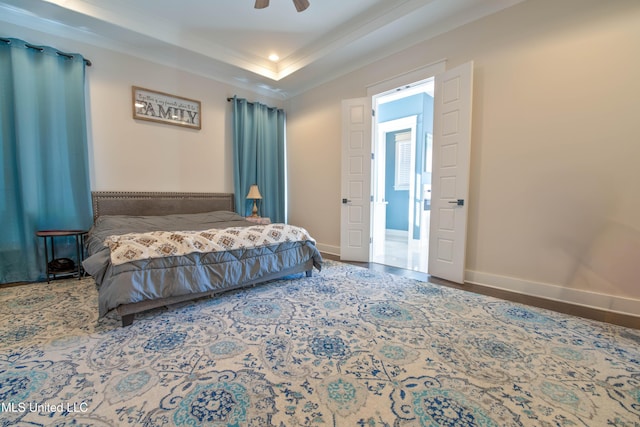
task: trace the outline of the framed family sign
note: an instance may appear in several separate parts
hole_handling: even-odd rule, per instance
[[[201,130],[201,105],[200,101],[194,100],[135,86],[132,87],[133,118],[196,129]]]

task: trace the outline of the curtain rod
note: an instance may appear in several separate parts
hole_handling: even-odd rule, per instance
[[[40,46],[33,45],[26,42],[24,42],[26,47],[32,49],[36,50],[40,52],[44,51],[44,47]],[[74,58],[74,55],[72,54],[55,50],[56,54],[67,58],[70,59]],[[0,42],[1,41],[7,44],[11,44],[11,39],[4,38],[0,38]],[[83,58],[84,63],[88,66],[92,66],[92,62],[88,59],[87,58]]]
[[[228,97],[226,98],[228,102],[230,102],[234,100],[234,98],[230,97]],[[247,101],[248,104],[253,105],[254,103],[255,102],[251,102]],[[237,99],[241,99],[243,98],[239,98]]]
[[[260,105],[265,105],[268,109],[281,110],[281,108],[277,107],[273,107],[263,104]],[[226,97],[227,101],[230,102],[234,100],[234,98],[230,97]],[[255,105],[256,103],[257,102],[253,102],[247,101],[247,104],[251,105]],[[237,98],[240,99],[245,99],[243,98]]]
[[[233,101],[235,99],[231,97],[228,97],[227,100],[229,102]],[[248,101],[247,102],[248,104],[253,105],[256,103]],[[240,99],[244,99],[242,98],[237,98]]]

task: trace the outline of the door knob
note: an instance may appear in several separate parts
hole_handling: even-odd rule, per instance
[[[351,200],[344,198],[342,200],[343,205],[344,204],[346,204],[351,202]]]
[[[456,204],[458,206],[464,206],[464,199],[458,199],[455,201],[449,201],[448,203],[452,204]]]

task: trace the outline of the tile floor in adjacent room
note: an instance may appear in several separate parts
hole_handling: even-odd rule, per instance
[[[397,267],[420,272],[427,273],[428,269],[428,258],[429,254],[428,239],[424,239],[420,241],[409,240],[406,234],[387,232],[385,237],[384,248],[382,252],[375,257],[374,262],[385,265]]]

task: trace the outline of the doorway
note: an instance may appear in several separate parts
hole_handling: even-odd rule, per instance
[[[372,225],[372,262],[423,272],[428,272],[429,235],[431,196],[431,176],[434,92],[434,78],[421,81],[372,96],[372,104],[375,110],[372,173],[373,200]]]
[[[416,209],[422,204],[422,211],[429,210],[429,227],[423,227],[427,221],[414,222],[412,238],[416,235],[416,226],[421,233],[428,233],[429,247],[427,256],[429,263],[428,274],[456,283],[464,283],[468,210],[471,134],[473,79],[473,60],[446,71],[445,61],[440,61],[419,69],[368,87],[366,97],[342,100],[341,222],[340,233],[340,260],[372,262],[374,217],[372,208],[374,199],[372,193],[374,182],[373,170],[375,153],[372,117],[374,97],[393,94],[395,88],[410,88],[405,82],[415,82],[428,76],[434,76],[434,101],[432,114],[424,112],[424,117],[434,119],[432,137],[426,131],[424,137],[425,145],[432,138],[432,158],[427,160],[430,150],[416,153],[416,165],[424,159],[425,172],[414,175],[431,176],[431,189],[426,179],[420,183],[424,195],[412,194],[412,207]],[[416,131],[418,142],[421,137],[421,131]]]

